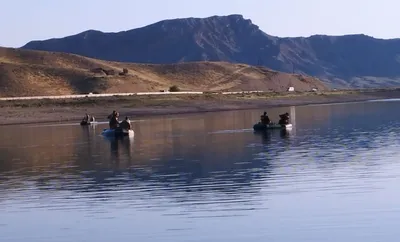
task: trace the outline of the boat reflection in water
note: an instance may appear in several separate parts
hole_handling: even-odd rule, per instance
[[[101,132],[107,126],[101,125],[94,127],[56,127],[51,129],[31,129],[24,141],[31,144],[38,133],[48,133],[39,145],[24,149],[25,153],[17,152],[17,148],[2,154],[8,160],[20,158],[20,161],[13,161],[12,168],[4,165],[12,165],[7,161],[0,170],[12,170],[16,174],[9,177],[8,184],[14,184],[23,191],[36,192],[49,199],[56,199],[63,194],[70,194],[86,204],[84,209],[107,209],[106,203],[115,203],[132,206],[139,209],[151,209],[161,205],[182,208],[207,201],[203,206],[229,206],[239,208],[255,208],[259,202],[257,197],[261,195],[262,189],[269,186],[269,182],[276,171],[272,165],[291,144],[290,133],[285,130],[274,130],[258,133],[261,137],[261,142],[249,128],[257,112],[230,112],[225,115],[206,114],[200,119],[198,115],[184,119],[168,119],[158,118],[139,123],[133,122],[134,137],[113,138],[101,136]],[[17,183],[22,178],[26,181],[31,181],[32,187],[20,187],[26,185]],[[3,190],[3,195],[14,196],[9,185],[10,191]],[[60,209],[63,204],[50,203]],[[55,152],[47,152],[50,145]],[[197,210],[191,207],[191,213],[195,214]],[[15,147],[21,142],[15,140]],[[198,205],[197,209],[205,208]],[[276,114],[283,112],[279,109]]]
[[[110,143],[110,150],[111,158],[115,158],[115,161],[119,162],[120,154],[120,149],[123,149],[122,153],[126,154],[129,160],[133,158],[132,154],[135,152],[133,152],[134,144],[134,136],[115,137],[111,136],[106,136],[102,135],[104,139]]]
[[[262,137],[262,143],[265,144],[269,144],[271,141],[272,143],[272,137],[277,136],[278,133],[281,138],[289,139],[292,134],[291,130],[281,129],[279,130],[271,130],[257,131],[253,131],[254,134],[258,136]]]
[[[134,138],[110,139],[101,136],[101,132],[107,125],[99,125],[94,129],[77,125],[36,127],[0,127],[0,194],[0,232],[5,241],[43,241],[51,238],[55,242],[60,242],[68,238],[72,241],[139,241],[148,242],[163,238],[166,242],[197,241],[327,241],[395,241],[397,229],[399,196],[395,196],[399,177],[400,145],[398,135],[400,131],[400,113],[393,112],[399,103],[378,103],[268,109],[268,114],[275,123],[279,114],[290,112],[293,130],[271,130],[253,133],[252,126],[264,110],[256,110],[208,113],[175,117],[157,117],[133,124]],[[332,240],[327,237],[327,233],[336,235]],[[379,228],[378,232],[370,234],[372,228]]]

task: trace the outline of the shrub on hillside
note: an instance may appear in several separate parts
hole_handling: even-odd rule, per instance
[[[180,88],[178,86],[174,85],[170,87],[169,90],[171,92],[179,92],[180,90]]]
[[[128,74],[128,69],[127,68],[123,68],[123,71],[119,73],[119,75],[124,76]]]
[[[108,75],[115,75],[115,70],[111,69],[107,70],[104,70],[105,74]]]

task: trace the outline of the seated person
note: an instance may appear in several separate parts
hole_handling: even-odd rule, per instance
[[[131,129],[131,125],[130,121],[128,117],[126,117],[124,118],[126,119],[121,122],[119,127],[126,130],[130,130]]]
[[[115,129],[119,127],[119,123],[118,118],[116,114],[115,114],[110,118],[109,125],[110,129]]]
[[[118,113],[114,110],[113,111],[107,118],[110,119]]]
[[[90,121],[90,122],[94,122],[95,120],[94,116],[91,116]]]
[[[84,122],[89,122],[89,115],[86,113],[82,120]]]
[[[267,115],[267,112],[263,112],[265,113],[261,116],[261,123],[266,124],[270,124],[271,122],[271,121]]]
[[[284,113],[286,114],[282,114],[278,116],[280,117],[279,124],[284,125],[289,124],[289,118],[290,118],[288,113]]]

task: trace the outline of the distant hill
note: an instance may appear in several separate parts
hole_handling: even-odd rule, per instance
[[[301,73],[321,78],[332,87],[387,87],[400,85],[400,39],[385,40],[377,39],[363,35],[331,36],[318,35],[305,38],[280,38],[268,35],[259,29],[259,27],[241,15],[229,15],[227,16],[214,16],[206,18],[193,18],[165,20],[141,28],[115,33],[104,33],[99,31],[91,30],[75,35],[63,38],[29,42],[21,48],[26,49],[67,52],[105,60],[125,62],[164,64],[199,61],[220,61],[253,65],[261,65],[279,71]]]
[[[183,90],[194,91],[239,91],[262,90],[285,91],[290,85],[301,91],[308,91],[315,87],[322,91],[327,87],[318,79],[311,77],[277,72],[263,67],[258,67],[241,64],[232,64],[224,62],[198,62],[158,65],[154,64],[141,64],[123,63],[104,61],[66,53],[37,51],[7,48],[0,48],[0,96],[61,95],[87,93],[91,92],[106,93],[127,92],[158,91],[168,89],[171,85],[176,85]]]

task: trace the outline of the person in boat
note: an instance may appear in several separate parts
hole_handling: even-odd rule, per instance
[[[113,111],[107,118],[110,119],[115,115],[118,113],[114,110]]]
[[[271,120],[269,118],[267,114],[267,112],[264,112],[262,116],[261,114],[261,123],[263,124],[267,124],[265,125],[271,124]]]
[[[82,120],[82,122],[87,123],[89,122],[89,118],[90,119],[88,114],[86,113]]]
[[[115,129],[119,127],[118,114],[116,111],[113,111],[113,113],[111,117],[110,116],[109,127],[111,129]]]
[[[126,130],[130,130],[131,128],[131,123],[128,117],[124,117],[126,118],[121,122],[119,127]]]
[[[279,122],[280,125],[284,125],[289,124],[289,121],[290,117],[288,113],[287,112],[284,114],[279,115],[280,119]]]
[[[90,118],[90,122],[95,122],[95,120],[94,116],[91,116]]]

